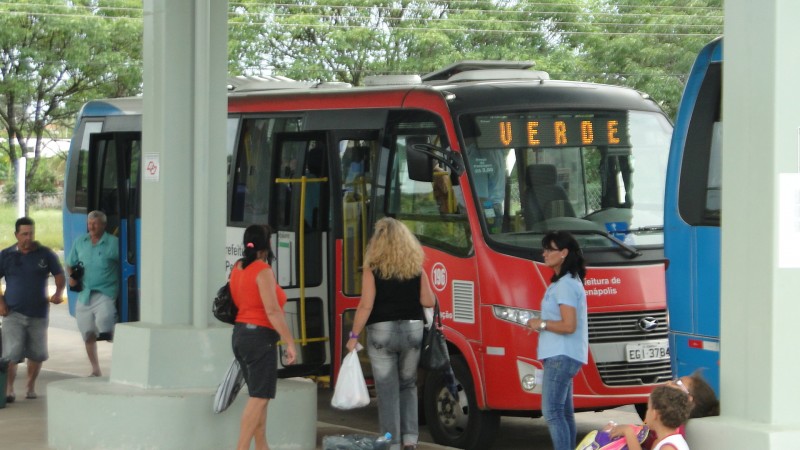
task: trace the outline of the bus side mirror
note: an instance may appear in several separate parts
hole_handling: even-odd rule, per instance
[[[464,172],[464,166],[461,154],[449,149],[442,149],[426,142],[427,138],[409,137],[406,141],[408,170],[410,179],[422,182],[433,182],[433,167],[434,161],[439,162],[451,172],[457,176],[461,176]]]
[[[426,137],[408,137],[406,140],[406,149],[409,178],[415,181],[424,182],[433,182],[433,166],[434,158],[425,151],[429,145]]]

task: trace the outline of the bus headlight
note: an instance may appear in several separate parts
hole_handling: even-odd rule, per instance
[[[525,326],[531,318],[540,318],[540,311],[515,308],[500,306],[493,306],[493,313],[496,318],[514,323]]]
[[[541,394],[542,390],[543,370],[542,368],[527,362],[517,360],[517,367],[520,385],[525,392],[533,394]]]
[[[524,376],[521,381],[522,388],[527,391],[533,391],[537,385],[536,380],[534,375],[529,374]]]

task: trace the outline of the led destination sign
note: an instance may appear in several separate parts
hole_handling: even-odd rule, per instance
[[[559,147],[598,146],[630,146],[628,133],[627,114],[596,116],[592,115],[550,116],[527,114],[510,115],[480,116],[475,119],[480,133],[477,139],[477,145],[481,148]]]

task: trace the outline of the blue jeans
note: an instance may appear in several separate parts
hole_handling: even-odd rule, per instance
[[[392,433],[392,450],[400,448],[400,442],[406,445],[418,443],[418,404],[416,383],[423,329],[422,320],[399,320],[374,323],[367,326],[367,350],[370,358],[377,395],[380,430],[380,434]]]
[[[576,446],[576,427],[574,415],[573,396],[573,379],[581,367],[582,363],[564,355],[560,355],[544,359],[544,368],[542,392],[542,412],[546,420],[553,445],[555,450],[573,450]]]

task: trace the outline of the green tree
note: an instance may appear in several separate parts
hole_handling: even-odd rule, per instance
[[[671,116],[676,112],[690,67],[699,50],[712,39],[722,34],[723,20],[721,0],[664,0],[657,2],[646,0],[611,1],[607,0],[589,0],[583,3],[581,13],[563,19],[572,28],[561,35],[562,41],[570,46],[583,60],[579,71],[572,77],[596,82],[629,86],[647,93],[659,102],[664,110]]]
[[[722,0],[666,0],[659,2],[648,0],[542,0],[527,2],[508,0],[392,1],[302,0],[295,2],[247,0],[231,4],[230,29],[230,73],[257,74],[264,71],[301,80],[342,81],[359,85],[367,74],[427,73],[460,60],[475,59],[534,60],[537,69],[548,71],[553,78],[581,80],[629,86],[649,93],[671,114],[676,109],[691,62],[701,46],[722,32]]]
[[[39,167],[42,147],[51,130],[71,125],[81,105],[89,98],[131,95],[141,91],[142,6],[140,1],[126,0],[109,1],[95,0],[74,1],[60,0],[36,0],[32,1],[13,1],[0,4],[0,112],[0,123],[5,133],[5,143],[0,149],[7,155],[9,163],[16,169],[16,160],[22,156],[34,154],[25,174],[29,185],[34,179]]]
[[[564,0],[544,0],[537,5],[554,5],[541,12],[524,8],[525,2],[489,1],[431,1],[303,0],[295,2],[245,0],[232,5],[230,23],[230,73],[254,74],[267,70],[293,79],[348,82],[357,85],[362,84],[364,76],[374,74],[418,74],[436,70],[460,60],[470,59],[556,61],[576,58],[554,40],[544,24],[553,23],[561,10],[578,8],[568,4],[564,6]]]

